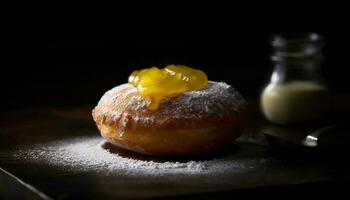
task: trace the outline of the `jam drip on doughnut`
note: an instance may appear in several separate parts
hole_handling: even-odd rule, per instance
[[[144,98],[149,98],[150,102],[147,108],[151,110],[156,110],[163,99],[177,96],[189,91],[200,90],[205,89],[208,85],[208,80],[207,76],[203,71],[195,69],[182,65],[169,65],[162,69],[155,67],[148,68],[138,71],[134,71],[129,77],[128,82],[136,88]]]

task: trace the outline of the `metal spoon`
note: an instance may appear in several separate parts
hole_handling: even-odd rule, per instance
[[[286,148],[287,147],[297,147],[318,148],[336,149],[341,148],[345,148],[350,147],[350,135],[349,130],[345,125],[341,124],[335,124],[337,125],[332,125],[321,128],[315,131],[308,134],[303,140],[299,141],[295,141],[265,133],[264,134],[265,137],[270,144],[274,146],[278,146]]]

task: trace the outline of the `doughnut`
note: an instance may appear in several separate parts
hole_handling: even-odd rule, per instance
[[[163,99],[156,110],[149,110],[150,99],[142,96],[136,87],[131,84],[127,83],[115,87],[104,94],[92,112],[93,118],[102,136],[110,143],[121,148],[146,155],[159,156],[188,156],[205,154],[214,151],[231,144],[235,139],[241,135],[245,123],[246,103],[241,94],[228,84],[222,82],[208,81],[205,88],[198,90],[186,91],[179,95]]]

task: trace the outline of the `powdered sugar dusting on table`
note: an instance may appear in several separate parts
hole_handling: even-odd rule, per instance
[[[20,148],[13,155],[14,159],[26,160],[30,162],[45,164],[76,171],[93,171],[111,174],[124,174],[142,176],[142,175],[151,176],[160,176],[166,174],[188,174],[210,175],[249,171],[260,165],[264,164],[267,160],[263,158],[249,159],[240,159],[229,155],[225,157],[215,159],[200,161],[188,161],[184,162],[170,161],[161,162],[149,160],[141,160],[125,157],[116,153],[112,153],[101,147],[103,140],[101,137],[93,137],[85,137],[53,142]]]

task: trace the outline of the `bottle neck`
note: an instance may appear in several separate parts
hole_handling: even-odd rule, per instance
[[[274,67],[270,82],[273,84],[282,84],[293,81],[311,81],[313,82],[322,84],[323,83],[323,79],[321,75],[321,68],[320,66],[321,62],[313,60],[295,60],[293,61],[281,60],[279,61],[274,61]]]

